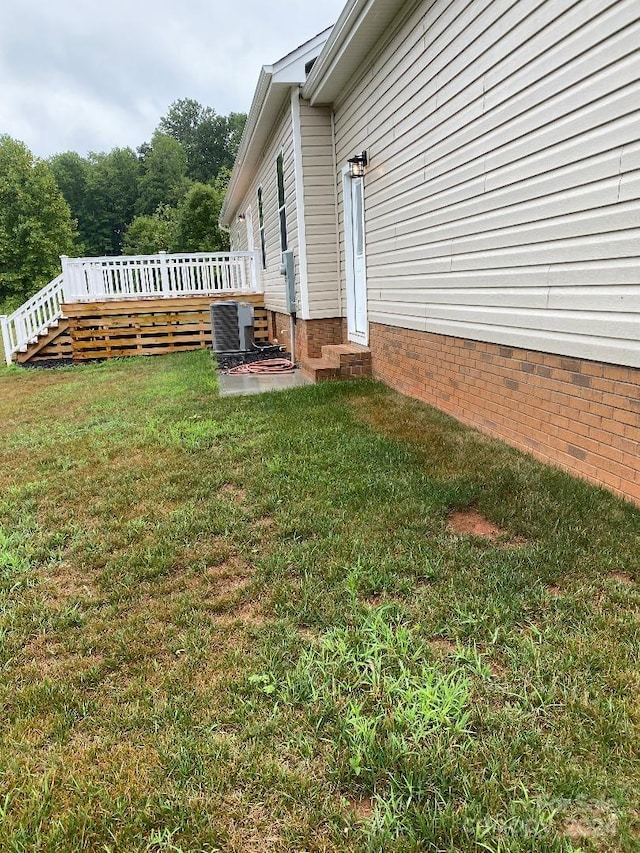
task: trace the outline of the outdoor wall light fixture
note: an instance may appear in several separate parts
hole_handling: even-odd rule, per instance
[[[244,222],[246,219],[246,214],[244,213],[239,213],[237,216],[237,220],[240,222]]]
[[[360,154],[353,157],[348,160],[350,177],[355,178],[360,178],[364,176],[365,168],[368,163],[367,153],[366,150]]]

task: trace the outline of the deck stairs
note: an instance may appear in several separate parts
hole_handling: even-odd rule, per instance
[[[371,352],[369,348],[358,344],[350,343],[326,345],[321,347],[321,358],[302,358],[300,366],[303,374],[315,382],[320,382],[337,379],[358,378],[371,375]]]
[[[72,360],[72,345],[69,330],[69,320],[62,315],[58,319],[52,320],[49,326],[44,328],[24,345],[22,345],[14,355],[14,362],[21,365],[30,362],[38,362],[52,360]]]
[[[14,360],[20,364],[30,360],[32,354],[40,353],[68,331],[62,309],[64,288],[63,276],[59,275],[10,315],[0,317],[4,353],[7,364],[11,364]]]

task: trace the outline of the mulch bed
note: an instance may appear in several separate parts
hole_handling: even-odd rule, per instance
[[[58,358],[56,359],[44,359],[36,361],[30,361],[17,366],[34,369],[52,369],[64,367],[69,367],[74,365],[73,359]]]
[[[272,346],[259,351],[220,353],[215,354],[219,371],[226,371],[237,366],[275,358],[283,358],[291,360],[291,354],[278,346]],[[43,359],[38,361],[28,362],[20,366],[27,368],[53,369],[74,366],[73,359]]]

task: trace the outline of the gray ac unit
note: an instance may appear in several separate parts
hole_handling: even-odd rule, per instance
[[[213,346],[214,352],[238,352],[249,351],[253,344],[253,304],[235,301],[226,301],[211,304],[210,309]]]

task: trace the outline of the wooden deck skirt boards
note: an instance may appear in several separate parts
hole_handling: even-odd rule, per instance
[[[129,299],[125,300],[66,304],[63,312],[68,321],[73,361],[77,362],[130,356],[157,355],[212,347],[209,307],[213,302],[235,300],[254,303],[255,337],[257,343],[266,343],[268,339],[266,312],[263,307],[263,294],[224,294],[224,296],[201,296],[158,299]]]

